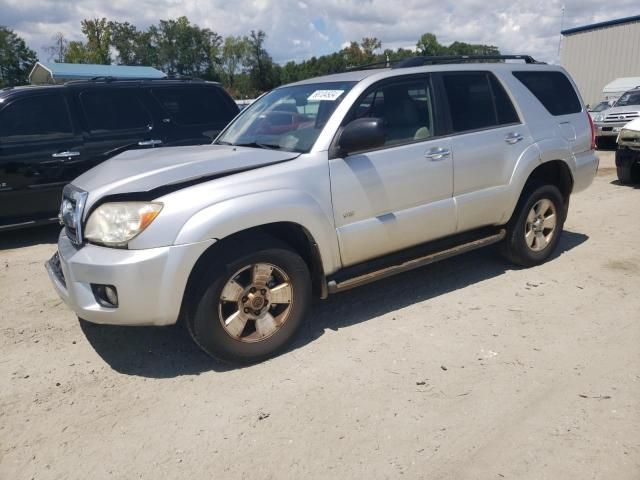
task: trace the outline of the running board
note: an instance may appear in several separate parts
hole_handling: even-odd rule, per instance
[[[409,260],[399,264],[390,266],[365,274],[354,277],[341,281],[332,280],[328,282],[328,292],[331,294],[341,292],[385,278],[400,273],[412,270],[418,268],[464,253],[499,242],[505,237],[506,231],[502,229],[498,232],[490,236],[465,243],[423,256]]]

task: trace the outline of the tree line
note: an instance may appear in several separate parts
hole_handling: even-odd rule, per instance
[[[419,38],[414,49],[383,49],[382,42],[374,37],[363,38],[360,42],[353,41],[340,51],[298,62],[290,61],[283,65],[275,63],[265,47],[266,33],[260,30],[251,30],[248,35],[223,37],[210,29],[200,27],[183,17],[161,21],[143,30],[128,22],[111,21],[105,18],[84,19],[80,26],[84,39],[69,41],[63,33],[57,33],[52,39],[52,44],[45,47],[49,61],[69,63],[135,65],[153,66],[172,76],[181,77],[194,77],[221,82],[235,98],[252,98],[279,85],[320,75],[342,72],[350,68],[372,63],[393,61],[417,55],[451,55],[500,54],[496,46],[455,42],[447,46],[440,44],[433,33],[425,33]],[[10,29],[0,26],[0,86],[27,83],[29,71],[37,60],[36,54]]]

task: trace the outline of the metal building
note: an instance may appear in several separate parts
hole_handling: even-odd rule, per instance
[[[603,100],[602,92],[605,85],[620,77],[640,77],[640,15],[574,28],[562,30],[562,45],[560,61],[563,67],[567,69],[577,83],[584,100],[588,104],[594,105]]]
[[[41,84],[62,83],[72,80],[82,80],[97,77],[140,78],[165,78],[166,74],[152,67],[140,66],[103,65],[85,64],[51,63],[37,62],[29,75],[30,84]]]

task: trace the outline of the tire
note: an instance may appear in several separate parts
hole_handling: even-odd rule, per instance
[[[507,233],[502,245],[502,254],[510,262],[520,266],[530,267],[544,263],[552,255],[556,248],[560,238],[567,212],[566,205],[558,188],[552,185],[536,183],[526,187],[517,208],[511,220],[507,225]],[[555,216],[553,223],[550,216]]]
[[[619,182],[623,184],[629,184],[633,182],[632,175],[631,166],[627,165],[625,166],[616,166],[617,175]]]
[[[629,163],[622,166],[616,166],[618,180],[622,184],[633,184],[640,183],[640,166],[636,163]]]
[[[271,237],[260,235],[249,241],[241,241],[231,249],[216,256],[220,259],[201,271],[195,278],[193,291],[188,295],[185,322],[191,336],[197,345],[209,355],[219,360],[236,363],[254,363],[267,359],[282,350],[292,340],[302,323],[311,301],[311,277],[305,261],[294,251],[284,244]]]

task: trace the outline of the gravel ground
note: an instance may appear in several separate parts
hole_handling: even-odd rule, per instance
[[[573,197],[569,217],[556,259],[529,270],[512,269],[488,248],[319,301],[294,347],[279,357],[252,367],[232,368],[215,363],[198,350],[180,328],[131,328],[100,326],[80,322],[55,295],[42,264],[55,251],[56,228],[9,233],[0,236],[0,381],[0,479],[202,478],[303,479],[352,478],[503,479],[640,479],[640,213],[640,190],[615,183],[610,152],[604,154],[599,175],[590,189]]]

